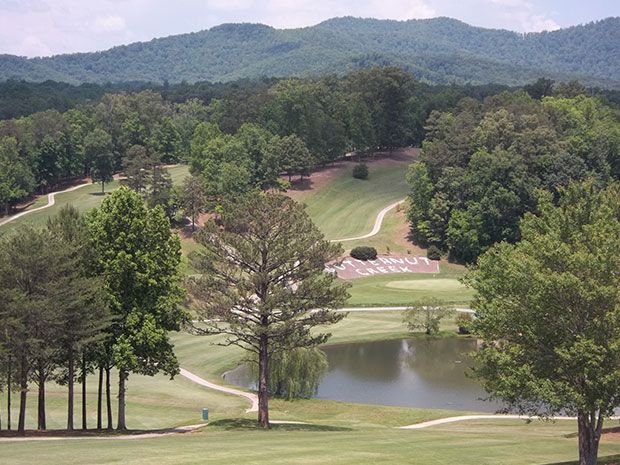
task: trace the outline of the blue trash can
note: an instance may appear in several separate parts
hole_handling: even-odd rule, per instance
[[[208,408],[203,408],[202,411],[202,418],[204,421],[208,421],[208,415],[209,413]]]

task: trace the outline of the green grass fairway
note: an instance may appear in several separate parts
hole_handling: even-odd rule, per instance
[[[358,180],[351,176],[352,166],[348,167],[336,178],[326,186],[303,197],[301,201],[307,205],[307,211],[314,221],[325,234],[328,239],[351,237],[365,234],[371,231],[378,213],[389,204],[406,197],[408,190],[405,175],[407,164],[376,167],[370,166],[370,174],[368,180]]]
[[[452,265],[441,264],[441,273],[436,275],[424,274],[400,274],[378,275],[366,278],[359,278],[348,281],[352,284],[348,292],[352,295],[346,305],[353,306],[407,305],[417,300],[433,297],[442,300],[449,305],[468,305],[473,296],[473,291],[467,288],[458,281],[458,277],[463,274]]]
[[[104,197],[100,194],[101,190],[101,184],[93,184],[73,191],[56,195],[54,206],[21,217],[12,222],[0,227],[0,234],[13,230],[20,225],[26,224],[37,227],[40,227],[45,225],[49,217],[57,214],[64,205],[71,204],[79,210],[83,212],[87,211],[100,205]],[[183,165],[168,169],[174,183],[178,185],[189,173],[187,166]],[[47,195],[37,199],[28,209],[36,208],[47,204]],[[119,181],[114,181],[105,185],[105,190],[106,194],[111,192],[120,186]]]
[[[411,243],[407,239],[409,228],[405,215],[407,206],[404,204],[388,212],[385,216],[379,233],[369,238],[359,240],[343,242],[342,245],[345,250],[349,251],[358,246],[373,246],[380,254],[391,253],[410,253],[425,256],[426,251]]]
[[[244,414],[248,403],[243,399],[204,388],[180,376],[172,380],[162,375],[151,377],[131,375],[128,382],[127,401],[127,421],[129,429],[156,429],[188,424],[196,424],[201,422],[201,408],[209,407],[212,419],[221,419]],[[66,388],[49,383],[46,393],[47,421],[49,429],[57,429],[66,427]],[[87,381],[88,426],[93,429],[96,425],[96,388],[97,380],[95,376],[90,376]],[[27,405],[28,409],[26,425],[28,429],[36,429],[37,387],[32,385],[29,390]],[[74,422],[76,428],[81,428],[81,387],[76,385]],[[113,372],[112,381],[113,416],[116,420],[117,374]],[[15,392],[13,398],[12,418],[13,428],[16,428],[19,398]],[[3,429],[4,429],[6,397],[3,392],[2,403]]]
[[[242,464],[380,464],[463,465],[540,465],[574,460],[576,455],[576,439],[564,437],[575,430],[572,423],[535,423],[487,421],[457,424],[418,431],[397,430],[384,427],[362,426],[358,428],[334,427],[328,422],[316,427],[292,426],[279,426],[268,432],[260,431],[242,422],[213,424],[200,432],[149,439],[117,440],[69,440],[50,442],[2,443],[3,459],[13,465],[30,465],[35,463],[72,464],[108,464],[143,465],[155,463],[159,465],[221,464],[225,465]],[[601,445],[601,456],[620,454],[620,443]]]
[[[248,404],[245,400],[207,390],[181,379],[170,381],[162,376],[150,378],[131,375],[129,383],[128,423],[131,428],[159,428],[183,424],[200,423],[199,415],[201,407],[209,407],[212,420],[210,426],[198,432],[148,439],[91,439],[2,443],[3,462],[18,465],[45,463],[64,465],[79,463],[98,464],[124,463],[129,465],[162,464],[331,464],[402,463],[470,465],[495,465],[550,464],[574,460],[576,455],[575,422],[556,423],[490,420],[448,424],[417,431],[400,430],[395,427],[463,413],[459,412],[362,405],[312,399],[291,402],[275,399],[270,402],[272,419],[311,422],[311,425],[278,425],[268,432],[256,429],[252,414],[243,413]],[[173,336],[177,352],[182,366],[210,380],[221,382],[220,373],[236,365],[244,354],[240,349],[215,345],[223,338],[198,336],[181,333]],[[330,343],[407,336],[399,312],[356,312],[331,328],[334,335]],[[55,390],[50,396],[50,427],[62,426],[64,421],[64,394]],[[620,442],[602,442],[601,456],[620,454]],[[453,329],[454,322],[445,322],[443,330]],[[30,400],[34,408],[34,391]]]

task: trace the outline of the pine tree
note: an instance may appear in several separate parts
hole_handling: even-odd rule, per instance
[[[269,363],[274,355],[299,347],[313,347],[326,341],[329,334],[310,332],[317,326],[332,324],[343,318],[344,314],[330,311],[344,304],[347,298],[346,285],[337,283],[335,275],[324,273],[325,263],[341,255],[341,246],[327,242],[300,205],[285,196],[261,193],[246,196],[224,210],[221,229],[213,220],[198,234],[197,241],[203,248],[192,259],[192,264],[202,275],[189,280],[189,289],[194,301],[194,308],[206,323],[195,330],[202,334],[223,334],[227,336],[226,344],[240,346],[256,354],[258,366],[259,425],[269,428],[268,398],[269,394]]]

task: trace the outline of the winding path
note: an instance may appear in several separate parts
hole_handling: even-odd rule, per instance
[[[21,436],[0,438],[0,442],[45,441],[72,440],[133,440],[163,437],[175,434],[182,434],[198,430],[206,426],[206,422],[202,424],[191,425],[168,429],[141,433],[117,435],[113,434],[90,435],[62,436],[45,435],[39,436]]]
[[[523,420],[532,420],[541,419],[541,417],[535,416],[513,415],[503,414],[487,415],[467,415],[450,417],[434,420],[419,423],[405,426],[398,428],[411,430],[422,429],[438,425],[447,424],[457,422],[475,420]],[[552,420],[576,420],[576,417],[570,417],[561,416],[557,417],[553,417]],[[620,417],[611,417],[610,420],[620,420]]]
[[[377,216],[374,224],[373,228],[370,233],[361,236],[353,237],[338,239],[334,239],[329,242],[343,242],[359,240],[369,238],[378,234],[381,228],[385,215],[391,210],[395,208],[399,205],[405,202],[406,199],[403,199],[389,205],[380,211]]]
[[[26,210],[17,214],[4,219],[0,221],[0,226],[7,224],[19,218],[38,211],[52,207],[55,203],[55,195],[70,192],[92,184],[91,182],[82,184],[60,191],[53,192],[48,194],[48,202],[46,205],[29,210]]]
[[[208,381],[192,373],[185,369],[181,368],[180,373],[182,376],[195,383],[208,388],[229,394],[240,396],[245,398],[251,402],[251,407],[245,411],[247,412],[258,412],[258,399],[256,394],[216,384]]]

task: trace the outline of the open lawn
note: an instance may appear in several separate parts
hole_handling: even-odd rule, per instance
[[[20,217],[14,221],[0,227],[0,234],[11,231],[21,225],[26,224],[37,227],[43,226],[47,223],[48,218],[58,213],[64,205],[71,204],[79,210],[83,212],[87,211],[100,205],[104,197],[101,193],[101,184],[92,184],[72,191],[56,195],[55,200],[55,204],[51,207]],[[188,168],[185,164],[168,169],[174,183],[179,184],[189,173]],[[47,204],[47,194],[37,199],[27,210],[36,208]],[[122,185],[116,180],[105,185],[106,195]]]
[[[370,165],[370,174],[367,180],[354,179],[351,174],[354,165],[350,163],[330,182],[319,189],[308,193],[298,200],[307,205],[307,211],[314,221],[324,233],[328,239],[336,239],[357,236],[370,232],[378,212],[391,203],[402,199],[406,197],[408,189],[405,177],[406,168],[411,160],[406,160],[400,163]]]
[[[268,432],[256,430],[247,422],[215,422],[200,432],[151,439],[115,440],[68,440],[53,442],[2,443],[3,462],[15,465],[29,465],[35,463],[73,464],[100,464],[121,463],[129,465],[158,464],[162,465],[203,464],[349,464],[372,463],[393,464],[414,463],[418,464],[507,465],[547,464],[574,460],[576,453],[576,439],[565,437],[574,430],[574,424],[564,422],[555,424],[487,421],[439,427],[427,430],[409,431],[369,426],[349,427],[344,424],[335,427],[329,422],[310,427],[299,425],[279,426]],[[601,445],[601,456],[620,454],[620,443]]]
[[[441,425],[422,430],[400,430],[395,427],[463,413],[458,412],[363,405],[312,399],[291,402],[275,399],[271,403],[271,419],[308,422],[312,425],[278,425],[268,432],[257,430],[253,421],[254,414],[246,414],[247,402],[243,399],[205,389],[181,378],[170,381],[162,376],[150,378],[131,375],[129,383],[128,418],[130,429],[157,428],[200,423],[200,408],[209,407],[211,416],[211,425],[198,432],[148,439],[65,439],[56,441],[8,442],[1,444],[3,463],[13,464],[52,463],[61,465],[79,463],[99,464],[120,463],[133,465],[144,464],[237,464],[319,464],[400,463],[484,465],[549,464],[574,460],[576,453],[575,422],[556,423],[486,420]],[[213,345],[222,341],[221,337],[208,337],[179,333],[173,337],[181,366],[210,380],[221,383],[220,373],[235,366],[244,355],[240,349]],[[332,328],[331,343],[407,336],[399,312],[355,312]],[[61,427],[64,422],[64,393],[54,389],[50,393],[50,427]],[[600,455],[620,454],[620,442],[603,440]],[[448,320],[443,327],[445,331],[453,329],[454,323]],[[94,412],[94,393],[90,393],[90,411]],[[94,387],[95,379],[89,379],[90,387]],[[33,394],[30,407],[34,407]]]
[[[417,300],[433,297],[437,298],[451,305],[468,305],[473,296],[473,291],[465,287],[458,280],[464,272],[464,267],[441,262],[439,274],[396,274],[378,275],[350,280],[351,286],[349,290],[351,296],[346,305],[353,306],[374,306],[391,305],[398,306],[407,305]]]

